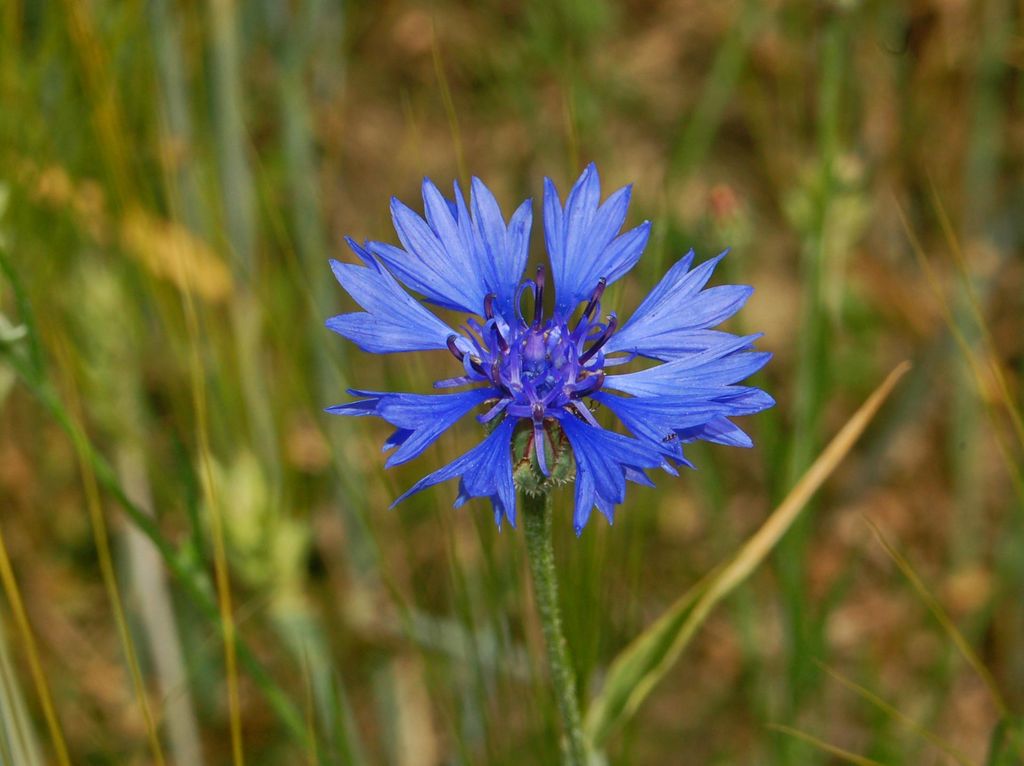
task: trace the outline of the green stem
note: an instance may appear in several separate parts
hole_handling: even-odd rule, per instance
[[[557,580],[554,562],[551,529],[551,499],[548,493],[533,496],[523,493],[521,498],[526,538],[535,599],[545,640],[549,666],[566,735],[565,763],[569,766],[585,766],[587,759],[576,692],[575,680],[569,657],[568,647],[562,628],[557,593]]]

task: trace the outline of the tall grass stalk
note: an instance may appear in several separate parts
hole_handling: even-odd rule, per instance
[[[747,60],[749,48],[765,16],[763,5],[755,0],[744,0],[736,12],[736,20],[730,24],[725,38],[719,46],[712,61],[696,104],[679,130],[671,149],[668,178],[687,177],[705,157],[711,146],[722,119],[724,111],[738,84]]]
[[[275,493],[279,490],[281,477],[280,454],[271,409],[265,406],[270,397],[262,364],[263,312],[255,286],[259,274],[254,181],[247,154],[250,142],[245,120],[245,108],[239,16],[245,6],[235,0],[214,0],[210,4],[210,18],[213,92],[215,97],[213,113],[221,196],[226,226],[226,243],[232,255],[238,290],[230,305],[232,331],[240,374],[238,380],[243,396],[245,419],[251,429],[254,445]]]
[[[836,166],[840,149],[840,115],[843,78],[846,67],[848,40],[846,20],[835,11],[821,32],[819,76],[817,99],[817,174],[811,193],[811,211],[801,232],[801,308],[795,388],[793,431],[786,474],[788,484],[794,482],[812,461],[820,440],[820,421],[830,373],[828,361],[829,319],[825,304],[825,288],[829,270],[842,264],[841,254],[827,251],[832,200],[836,184]],[[780,544],[776,559],[785,613],[787,668],[787,686],[781,707],[787,720],[795,717],[801,709],[814,674],[810,659],[820,641],[820,627],[808,609],[806,563],[812,533],[811,518],[809,514],[798,520]],[[818,759],[804,747],[794,747],[800,740],[785,739],[781,741],[783,763],[804,765]]]
[[[66,742],[40,658],[36,640],[29,622],[22,597],[11,565],[4,536],[0,528],[0,578],[11,609],[28,660],[29,670],[33,680],[53,747],[56,760],[60,766],[71,766]]]
[[[772,724],[769,728],[803,742],[811,745],[821,752],[829,754],[840,761],[858,766],[885,766],[885,764],[873,759],[855,753],[827,742],[806,732],[784,725]]]
[[[1011,37],[1012,24],[1008,16],[1009,8],[1002,3],[986,4],[977,20],[979,39],[974,62],[971,114],[963,178],[963,222],[965,232],[971,242],[980,248],[987,244],[1004,128],[1002,116],[1005,103],[1002,60]],[[949,432],[948,454],[952,468],[956,515],[954,522],[957,532],[951,539],[951,558],[954,566],[961,568],[977,558],[983,543],[983,518],[984,490],[981,480],[984,456],[979,447],[982,406],[975,393],[971,366],[959,360],[955,363],[952,415],[952,427]],[[980,287],[987,293],[990,285],[969,285],[960,283],[953,295],[952,308],[955,322],[970,348],[977,348],[983,339],[980,330],[971,317],[972,291]],[[967,282],[980,282],[979,274],[967,277]]]
[[[8,644],[7,628],[3,619],[0,615],[0,762],[30,766],[43,766],[42,752],[35,733]]]
[[[107,526],[95,473],[88,457],[88,449],[83,439],[74,439],[74,445],[84,488],[85,498],[102,576],[128,667],[137,703],[141,712],[153,760],[159,766],[166,762],[134,642],[127,620],[108,537]],[[81,404],[77,389],[69,374],[69,382],[66,388],[70,411],[78,426],[76,433],[83,434]],[[68,351],[61,345],[59,357],[67,367]]]
[[[222,505],[213,476],[211,447],[209,439],[208,409],[203,367],[201,358],[197,318],[190,294],[186,289],[183,293],[186,319],[191,339],[191,384],[203,489],[209,516],[214,559],[215,580],[222,628],[233,763],[237,766],[244,765],[244,756],[237,662],[236,627],[228,563]]]
[[[158,553],[152,543],[130,523],[126,528],[128,559],[135,604],[144,630],[162,698],[162,709],[172,760],[176,764],[192,764],[202,766],[204,762],[198,725],[183,652],[179,625],[174,612],[173,600]],[[118,474],[127,494],[143,511],[153,515],[153,502],[143,452],[138,446],[121,446],[116,459]]]

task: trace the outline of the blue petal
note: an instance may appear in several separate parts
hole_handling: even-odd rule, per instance
[[[339,315],[329,318],[326,323],[327,327],[354,342],[365,351],[372,353],[387,353],[445,348],[453,330],[402,289],[395,279],[364,249],[349,238],[348,244],[366,265],[344,264],[334,260],[330,261],[331,268],[339,283],[365,311]]]
[[[480,260],[485,266],[487,291],[496,294],[495,307],[498,313],[510,320],[514,315],[514,300],[517,287],[525,269],[528,255],[529,234],[532,224],[532,205],[529,199],[516,210],[507,226],[501,213],[500,208],[492,193],[480,179],[473,177],[471,184],[471,197],[474,240],[478,251]]]
[[[327,408],[331,414],[363,416],[371,414],[380,417],[399,429],[386,441],[385,448],[398,447],[397,451],[385,462],[388,468],[407,462],[420,454],[452,425],[474,408],[489,398],[501,396],[495,389],[481,388],[448,395],[430,395],[399,393],[383,393],[351,389],[350,394],[370,398]]]
[[[610,519],[612,506],[624,502],[626,477],[635,481],[642,468],[667,467],[663,457],[658,450],[641,441],[600,428],[596,428],[568,415],[559,421],[571,445],[576,463],[576,483],[574,521],[575,531],[579,536],[595,505]]]
[[[608,376],[603,387],[639,396],[660,396],[681,394],[691,387],[706,388],[731,385],[740,381],[762,368],[771,357],[771,353],[747,351],[760,334],[748,336],[731,336],[732,340],[715,345],[699,353],[688,355],[645,370],[627,374]]]
[[[423,186],[424,209],[429,223],[395,197],[391,201],[391,211],[395,229],[404,250],[382,243],[368,242],[369,249],[386,263],[406,286],[420,293],[433,303],[448,308],[474,313],[481,312],[486,291],[483,277],[477,259],[473,258],[468,239],[461,234],[454,214],[444,197],[428,179],[424,179]]]
[[[636,437],[678,462],[686,462],[679,442],[676,438],[675,429],[702,426],[720,413],[721,409],[708,402],[687,405],[669,401],[676,397],[639,397],[627,398],[599,392],[591,397],[609,407]]]
[[[700,426],[681,430],[676,433],[682,442],[690,442],[698,440],[704,440],[730,446],[749,448],[753,446],[753,441],[743,430],[724,417],[716,417],[707,423]]]
[[[563,211],[557,190],[550,178],[545,180],[544,211],[545,236],[556,288],[556,314],[564,317],[570,314],[578,303],[588,298],[602,277],[610,284],[628,272],[640,257],[649,236],[650,226],[649,221],[619,236],[625,219],[631,192],[628,186],[615,192],[600,207],[600,182],[596,167],[591,163],[584,171],[570,192]]]
[[[683,394],[669,395],[624,397],[602,391],[592,394],[591,398],[607,406],[616,414],[655,423],[664,429],[662,433],[693,426],[721,415],[732,417],[753,414],[775,405],[774,399],[761,389],[745,386],[722,386],[711,388],[687,388]]]
[[[574,488],[574,502],[573,525],[578,537],[588,522],[597,500],[591,469],[582,469],[578,460]]]
[[[504,516],[514,527],[516,522],[516,509],[515,490],[512,473],[511,450],[511,435],[517,419],[507,417],[484,441],[456,460],[423,478],[394,502],[392,507],[416,492],[452,478],[461,477],[458,505],[470,497],[490,497],[497,518]]]
[[[603,392],[593,393],[592,398],[608,407],[629,429],[635,436],[646,441],[674,459],[685,463],[679,443],[699,438],[718,440],[702,435],[707,426],[709,434],[743,433],[728,421],[725,417],[753,414],[774,405],[774,400],[763,391],[750,387],[726,386],[712,389],[692,389],[679,396],[623,397]]]
[[[693,256],[692,250],[675,264],[627,322],[609,341],[606,347],[606,352],[624,351],[664,360],[670,360],[695,350],[709,348],[718,340],[724,340],[725,333],[716,333],[708,329],[730,318],[742,307],[753,291],[751,287],[731,285],[703,289],[718,262],[725,256],[724,252],[690,272]]]
[[[425,219],[396,199],[392,199],[392,215],[396,231],[404,249],[378,242],[367,244],[372,252],[384,261],[405,285],[424,296],[431,302],[447,308],[482,315],[486,296],[491,292],[497,296],[496,305],[503,311],[511,311],[516,288],[525,266],[532,215],[530,201],[523,203],[507,226],[492,194],[478,178],[472,181],[472,217],[457,183],[454,189],[454,201],[446,199],[429,179],[424,180],[423,191]]]

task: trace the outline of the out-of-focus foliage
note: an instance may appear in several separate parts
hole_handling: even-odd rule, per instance
[[[496,531],[482,503],[451,510],[455,487],[438,487],[391,511],[388,504],[430,466],[463,453],[474,438],[455,430],[415,463],[385,473],[379,451],[386,425],[328,418],[322,408],[346,399],[346,386],[425,391],[445,356],[367,358],[324,329],[324,318],[352,308],[331,278],[327,258],[350,259],[341,236],[393,240],[387,209],[392,193],[415,206],[420,181],[481,176],[508,210],[549,175],[564,189],[588,160],[597,162],[608,187],[635,182],[632,219],[654,221],[651,245],[634,273],[610,290],[623,316],[687,248],[703,259],[732,246],[719,281],[757,288],[734,330],[763,329],[775,358],[758,381],[780,404],[749,424],[754,451],[696,447],[698,470],[633,492],[611,528],[595,523],[576,541],[569,523],[555,523],[565,621],[585,706],[604,686],[613,657],[693,584],[742,546],[873,388],[903,358],[915,367],[767,562],[718,606],[626,725],[607,738],[608,763],[829,763],[815,741],[886,764],[944,763],[953,750],[972,763],[1012,763],[1024,700],[1024,489],[1019,411],[1024,340],[1024,79],[1020,6],[998,2],[583,2],[231,2],[3,2],[0,12],[0,532],[12,566],[0,604],[0,758],[55,760],[55,741],[31,658],[33,645],[73,764],[155,761],[87,513],[94,480],[106,517],[131,640],[168,761],[230,763],[234,717],[248,763],[555,763],[559,729],[530,600],[520,531]],[[968,640],[1002,695],[997,701],[864,522],[877,522]],[[229,701],[217,574],[227,571],[237,642],[237,706]],[[834,669],[907,718],[854,693],[822,668]],[[22,632],[10,584],[24,601],[30,633]],[[559,513],[569,513],[572,488],[561,489]]]

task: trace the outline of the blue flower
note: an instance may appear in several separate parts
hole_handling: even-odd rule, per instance
[[[503,518],[516,525],[515,463],[531,459],[544,476],[550,475],[547,452],[561,456],[567,443],[575,463],[574,528],[579,535],[595,507],[611,522],[615,506],[624,500],[627,480],[650,485],[645,469],[660,468],[674,474],[676,464],[689,465],[681,446],[696,439],[749,448],[752,440],[729,418],[756,413],[775,404],[763,390],[738,384],[765,365],[771,354],[752,350],[759,335],[739,336],[712,329],[742,308],[753,289],[746,286],[706,286],[724,253],[695,267],[693,251],[675,263],[622,327],[615,312],[603,314],[602,299],[607,286],[627,273],[641,256],[650,232],[649,221],[622,233],[632,189],[618,189],[602,203],[597,169],[590,164],[576,182],[563,205],[554,184],[545,178],[544,226],[554,290],[553,313],[545,314],[546,269],[540,265],[532,278],[524,279],[533,214],[529,199],[506,222],[493,195],[479,179],[472,179],[469,206],[457,184],[450,201],[427,179],[423,185],[424,217],[393,198],[391,214],[402,248],[382,242],[348,243],[363,265],[330,262],[336,278],[364,311],[331,317],[326,326],[373,354],[446,349],[453,359],[453,375],[434,382],[434,389],[461,388],[456,393],[422,394],[349,390],[358,400],[328,408],[335,415],[380,417],[396,428],[383,447],[396,450],[387,461],[388,468],[416,458],[446,430],[473,411],[489,433],[475,448],[419,481],[396,501],[445,480],[460,478],[457,506],[474,496],[490,498],[499,528]],[[601,425],[593,413],[603,404],[633,436],[622,435]],[[464,314],[465,322],[455,329],[427,310],[425,302]],[[636,371],[611,374],[616,367],[640,358],[652,363]],[[517,434],[525,434],[525,455],[514,455]],[[401,285],[424,298],[412,298]]]

